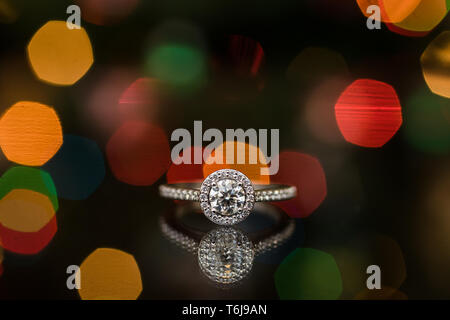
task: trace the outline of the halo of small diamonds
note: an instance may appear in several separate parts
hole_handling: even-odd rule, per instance
[[[201,208],[207,218],[219,225],[233,225],[242,221],[248,216],[253,208],[255,200],[255,192],[252,184],[249,178],[239,171],[231,169],[224,169],[213,172],[203,182],[201,186],[199,199]]]

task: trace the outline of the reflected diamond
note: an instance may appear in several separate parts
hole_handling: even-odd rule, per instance
[[[250,271],[252,267],[254,255],[253,245],[249,239],[241,232],[232,228],[219,228],[211,231],[203,237],[200,243],[198,251],[198,258],[201,269],[207,277],[216,282],[227,284],[236,282],[244,278]]]

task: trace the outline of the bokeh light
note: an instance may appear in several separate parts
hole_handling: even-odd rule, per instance
[[[53,238],[57,230],[57,224],[56,215],[54,215],[52,219],[42,228],[36,232],[22,232],[10,229],[4,226],[0,222],[0,238],[4,249],[11,252],[27,255],[33,255],[42,251],[49,243]]]
[[[248,177],[254,184],[270,184],[270,176],[261,173],[261,169],[265,171],[269,168],[267,160],[261,149],[248,143],[236,141],[226,141],[213,150],[208,150],[209,154],[203,166],[203,175],[205,177],[214,172],[221,169],[232,169],[240,171]],[[231,153],[227,153],[227,150],[235,150]],[[215,160],[222,163],[212,163]],[[255,159],[251,158],[254,154]]]
[[[350,240],[348,244],[347,242],[338,245],[334,245],[324,250],[333,256],[341,273],[343,288],[341,299],[353,299],[356,294],[367,288],[366,280],[369,276],[366,272],[367,265],[370,265],[370,260],[368,259],[370,252],[364,248],[360,246],[362,241],[358,238]]]
[[[130,15],[135,10],[139,3],[139,0],[76,0],[76,4],[80,6],[82,14],[81,17],[86,21],[98,25],[110,25],[115,24],[120,22]]]
[[[17,9],[14,5],[11,4],[12,1],[8,0],[0,0],[0,23],[7,23],[5,24],[13,23],[18,19],[19,13]]]
[[[105,137],[109,137],[125,120],[126,115],[119,110],[124,108],[120,104],[120,97],[127,89],[138,77],[137,73],[134,70],[123,67],[115,67],[111,68],[101,69],[80,84],[80,88],[74,98],[78,100],[78,104],[83,108],[83,119],[86,124],[94,130],[96,134],[100,134]]]
[[[142,291],[142,281],[140,271],[135,259],[132,255],[120,250],[108,248],[99,248],[90,254],[82,263],[79,270],[81,282],[81,287],[78,292],[82,300],[134,300],[138,298]]]
[[[387,23],[388,28],[393,32],[406,36],[425,36],[437,26],[444,18],[448,12],[446,0],[421,0],[414,10],[404,19],[396,23]]]
[[[416,236],[413,240],[412,245],[416,248],[420,261],[427,261],[423,265],[423,272],[426,276],[427,283],[432,291],[446,292],[450,278],[448,271],[450,267],[450,236],[450,168],[447,157],[443,157],[442,161],[434,162],[432,168],[428,167],[424,168],[418,172],[418,176],[424,176],[420,181],[420,185],[416,187],[417,196],[419,200],[414,212],[414,222],[413,231]]]
[[[59,197],[72,200],[82,200],[88,198],[99,187],[103,180],[105,175],[105,166],[103,156],[96,142],[83,137],[72,135],[64,135],[64,142],[61,148],[58,152],[43,168],[53,177]]]
[[[57,192],[53,181],[50,175],[46,172],[40,169],[20,166],[14,167],[7,170],[0,179],[0,199],[2,198],[14,189],[25,189],[34,191],[42,194],[48,197],[52,204],[55,212],[57,211],[59,206],[58,203]]]
[[[66,24],[66,21],[49,21],[36,32],[30,41],[27,48],[28,58],[31,66],[37,77],[41,80],[48,83],[56,85],[71,85],[77,82],[89,69],[94,61],[92,48],[89,37],[84,28],[76,29],[69,29]]]
[[[54,216],[55,212],[52,204],[48,197],[40,193],[31,190],[21,189],[14,189],[0,200],[0,222],[4,227],[15,231],[24,232],[37,232],[47,225]]]
[[[443,32],[430,43],[424,52],[421,57],[421,64],[424,78],[428,86],[433,93],[449,98],[450,98],[450,31]]]
[[[372,16],[372,13],[367,13],[367,9],[369,6],[376,5],[380,8],[381,12],[381,21],[385,22],[396,23],[400,22],[407,18],[418,6],[422,0],[404,0],[400,1],[396,0],[357,0],[358,5],[365,16],[368,17]]]
[[[280,299],[291,300],[334,300],[339,298],[342,292],[342,281],[339,269],[333,257],[329,254],[319,250],[308,248],[299,248],[295,250],[280,264],[275,273],[275,286]]]
[[[338,128],[334,108],[335,104],[343,90],[352,82],[348,77],[335,76],[337,77],[331,77],[319,83],[310,93],[306,101],[302,103],[303,108],[301,120],[304,119],[309,130],[316,138],[323,142],[331,144],[337,144],[345,142]],[[299,129],[304,126],[298,126]]]
[[[163,175],[168,169],[170,165],[170,152],[168,140],[164,131],[159,127],[150,123],[139,121],[128,121],[121,126],[109,140],[106,148],[108,161],[111,169],[114,175],[118,180],[131,185],[144,186],[151,185]]]
[[[195,46],[190,44],[172,42],[170,43],[162,43],[152,48],[149,53],[146,64],[146,69],[149,75],[159,80],[177,90],[188,91],[196,89],[200,87],[204,84],[206,77],[206,70],[205,55],[201,48]]]
[[[355,81],[343,91],[335,106],[336,119],[340,130],[346,141],[359,146],[374,148],[380,147],[387,143],[395,134],[402,124],[402,109],[396,92],[393,87],[388,84],[378,81],[367,79],[360,79]]]
[[[378,265],[382,271],[381,284],[382,287],[390,287],[396,289],[400,288],[407,276],[405,260],[404,261],[403,253],[398,243],[393,239],[385,235],[377,234],[372,240],[369,245],[369,252],[371,252],[371,264]]]
[[[281,207],[290,217],[297,218],[304,218],[309,216],[318,208],[325,198],[327,194],[327,187],[325,173],[318,159],[310,155],[301,153],[294,151],[282,151],[279,155],[279,170],[277,174],[272,177],[272,182],[297,186],[297,197],[293,199],[285,201],[275,202],[276,205]]]
[[[189,148],[191,163],[189,164],[183,162],[179,164],[172,163],[168,170],[166,175],[167,183],[175,183],[198,182],[202,182],[204,177],[203,174],[203,156],[202,157],[202,163],[198,164],[194,164],[194,155],[197,149],[203,155],[203,154],[204,148],[193,146]],[[177,162],[183,158],[183,151],[181,151],[179,157],[176,162]]]
[[[263,68],[265,61],[265,54],[262,45],[257,41],[249,37],[242,35],[234,34],[225,36],[219,39],[212,58],[212,68],[214,76],[214,90],[224,99],[230,101],[237,101],[252,98],[258,95],[265,85]]]
[[[0,146],[8,160],[24,165],[35,166],[40,166],[47,162],[60,148],[63,139],[60,121],[54,109],[48,106],[35,102],[22,101],[15,104],[7,110],[0,120]]]
[[[414,148],[423,152],[439,154],[444,154],[450,152],[450,126],[445,114],[450,109],[450,105],[448,99],[440,97],[431,93],[426,87],[416,89],[406,102],[406,109],[404,133],[408,143]]]
[[[158,116],[158,108],[160,101],[160,86],[159,81],[149,78],[139,78],[130,85],[121,95],[119,99],[118,109],[122,119],[125,120],[138,120],[155,121]]]
[[[300,52],[291,62],[286,72],[286,76],[290,82],[301,88],[307,87],[307,88],[316,86],[323,81],[331,77],[341,76],[342,77],[349,77],[350,74],[347,63],[341,54],[331,49],[318,47],[308,47]]]

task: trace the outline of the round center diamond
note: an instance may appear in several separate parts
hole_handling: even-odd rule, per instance
[[[231,216],[237,214],[244,206],[246,201],[246,197],[244,189],[241,184],[237,181],[232,179],[226,179],[218,180],[211,188],[209,194],[209,200],[213,211],[220,214],[224,216]]]
[[[209,278],[216,282],[228,284],[241,280],[250,272],[253,263],[254,253],[253,246],[249,239],[240,231],[230,228],[219,228],[211,231],[202,239],[199,246],[198,255],[199,262],[201,269],[206,275]]]

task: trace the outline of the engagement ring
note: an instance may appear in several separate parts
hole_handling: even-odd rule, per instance
[[[215,223],[221,225],[234,225],[244,220],[250,213],[254,206],[255,202],[262,202],[287,200],[295,197],[297,193],[296,187],[292,186],[274,184],[260,185],[253,185],[249,178],[239,171],[231,169],[221,169],[210,174],[201,184],[194,183],[165,184],[160,186],[159,190],[162,197],[178,200],[182,200],[199,201],[202,210],[206,217]]]

